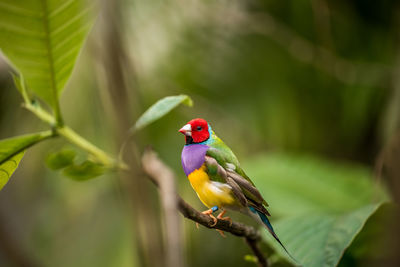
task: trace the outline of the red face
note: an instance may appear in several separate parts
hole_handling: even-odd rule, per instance
[[[199,143],[207,140],[210,136],[209,137],[208,125],[207,121],[203,119],[198,118],[190,121],[178,131],[182,133],[185,135],[187,144],[194,143]]]

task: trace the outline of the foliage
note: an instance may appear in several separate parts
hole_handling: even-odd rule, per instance
[[[3,140],[0,141],[0,190],[2,189],[18,166],[19,163],[24,155],[25,149],[45,139],[51,137],[52,133],[48,131],[39,133],[20,136]]]
[[[13,156],[7,160],[3,161],[0,165],[0,190],[3,188],[8,181],[11,176],[18,166],[24,154],[24,151]]]
[[[91,20],[89,14],[92,7],[86,5],[84,1],[78,0],[68,1],[46,0],[38,1],[3,1],[0,5],[0,12],[2,19],[0,30],[0,38],[1,48],[15,69],[20,73],[20,77],[14,76],[16,86],[22,95],[25,103],[25,107],[34,113],[41,119],[50,124],[56,123],[58,127],[45,136],[46,137],[54,136],[53,131],[62,134],[78,145],[84,145],[88,150],[102,158],[103,163],[107,163],[107,157],[102,152],[95,149],[91,145],[81,139],[71,130],[63,126],[62,116],[59,107],[59,95],[70,76],[78,54],[86,37],[91,24]],[[6,146],[2,147],[8,154],[24,150],[37,142],[40,135],[31,135],[19,140],[17,147]],[[54,118],[45,110],[30,95],[31,91],[53,108]]]
[[[368,219],[379,207],[381,203],[364,206],[356,210],[340,214],[323,214],[313,213],[287,217],[278,221],[274,224],[276,231],[280,232],[280,237],[283,241],[295,259],[304,266],[316,267],[321,266],[337,266],[344,253],[356,236],[362,229]],[[279,249],[267,233],[264,236],[267,241],[277,249]],[[286,256],[283,252],[279,250],[282,256]]]
[[[51,136],[51,131],[48,131],[39,133],[20,136],[3,140],[0,141],[0,164],[4,163],[6,161],[10,158],[19,153],[24,151],[27,148]]]
[[[345,164],[333,163],[311,156],[306,156],[278,154],[273,154],[266,156],[260,156],[249,162],[244,166],[271,206],[272,218],[279,218],[273,221],[274,227],[281,240],[295,259],[305,266],[336,266],[343,254],[355,237],[361,230],[368,219],[387,198],[384,190],[374,183],[369,170],[364,167]],[[284,257],[288,258],[286,254],[265,230],[264,238]]]
[[[49,104],[59,114],[58,98],[70,76],[76,59],[92,23],[89,14],[91,7],[86,5],[86,1],[80,0],[65,1],[59,0],[29,0],[17,1],[7,0],[0,3],[0,16],[2,20],[0,31],[0,38],[1,48],[18,71],[24,75],[30,90]]]
[[[73,164],[67,167],[63,170],[63,174],[64,174],[68,176],[72,179],[79,181],[82,181],[97,177],[97,176],[101,175],[105,172],[105,168],[101,164],[97,164],[91,161],[87,160],[80,164]]]
[[[59,109],[59,96],[71,74],[78,54],[86,37],[92,23],[90,14],[93,7],[85,5],[84,0],[74,0],[66,2],[57,0],[6,2],[0,4],[0,14],[4,15],[0,35],[1,48],[20,75],[12,75],[17,88],[23,97],[26,108],[53,127],[55,132],[94,156],[94,161],[86,160],[78,165],[74,163],[75,154],[70,151],[60,151],[47,157],[47,165],[54,170],[65,168],[63,173],[76,180],[86,180],[102,174],[106,169],[115,167],[126,168],[123,163],[118,163],[104,152],[96,147],[63,124],[62,114]],[[167,97],[160,100],[146,111],[131,130],[133,131],[141,129],[165,115],[181,103],[191,107],[193,101],[185,95]],[[5,160],[26,149],[41,139],[42,135],[31,135],[19,138],[12,142],[8,140],[2,141],[2,155]],[[54,113],[54,117],[41,107],[38,102],[34,102],[30,94],[30,90],[52,107]],[[7,182],[12,173],[7,174]],[[45,138],[52,136],[52,131]],[[24,48],[29,46],[29,51]]]
[[[177,96],[169,96],[162,99],[158,101],[143,113],[132,128],[130,130],[132,133],[138,130],[142,129],[148,125],[164,116],[180,104],[183,104],[190,107],[193,105],[193,102],[189,96],[185,95],[179,95]]]
[[[62,169],[73,164],[74,160],[76,156],[76,152],[73,150],[62,150],[57,152],[49,154],[46,159],[46,163],[49,168],[53,170],[57,170]]]

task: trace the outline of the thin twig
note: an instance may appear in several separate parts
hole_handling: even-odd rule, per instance
[[[225,220],[217,220],[217,222],[214,226],[214,221],[207,215],[203,214],[192,207],[177,194],[175,194],[175,197],[178,209],[183,216],[208,228],[217,229],[230,233],[236,236],[244,238],[256,257],[257,257],[259,266],[268,266],[267,261],[258,247],[257,244],[261,239],[259,232],[255,228],[236,222],[231,223]],[[165,174],[175,176],[172,170],[158,158],[154,151],[147,149],[142,158],[142,163],[144,171],[147,174],[151,181],[159,187],[164,182],[160,181],[165,177]]]
[[[167,252],[167,262],[166,266],[173,267],[183,266],[182,239],[182,230],[181,223],[178,212],[178,202],[176,197],[175,176],[172,170],[169,168],[158,159],[156,153],[150,150],[142,156],[142,164],[144,169],[147,174],[158,178],[157,183],[160,190],[161,201],[164,212],[165,222],[165,248]]]
[[[245,238],[246,243],[247,243],[252,250],[255,256],[257,257],[258,261],[258,265],[261,267],[267,267],[268,265],[268,263],[264,256],[261,252],[258,246],[258,245],[257,241],[247,238]]]

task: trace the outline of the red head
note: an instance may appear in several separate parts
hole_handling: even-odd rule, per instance
[[[199,143],[205,141],[210,137],[208,124],[206,120],[199,118],[190,121],[178,131],[182,133],[185,135],[186,139],[186,144],[197,143]]]

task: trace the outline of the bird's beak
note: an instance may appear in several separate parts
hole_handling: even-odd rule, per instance
[[[191,125],[189,124],[187,124],[185,125],[178,131],[187,136],[191,136],[192,130]]]

